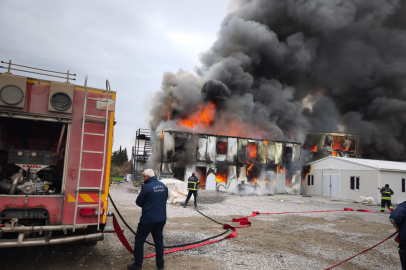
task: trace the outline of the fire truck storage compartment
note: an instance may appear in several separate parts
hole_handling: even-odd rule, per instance
[[[66,149],[67,124],[57,122],[0,117],[0,196],[9,195],[48,195],[61,194],[65,153]]]

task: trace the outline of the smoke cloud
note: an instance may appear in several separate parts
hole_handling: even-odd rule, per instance
[[[152,131],[167,128],[217,134],[226,134],[238,127],[240,135],[266,139],[304,142],[308,132],[343,132],[363,135],[364,150],[367,157],[406,161],[406,25],[403,20],[406,16],[405,7],[406,1],[396,0],[232,0],[230,6],[232,11],[225,17],[218,33],[218,38],[208,50],[200,56],[201,66],[196,69],[197,76],[181,70],[176,74],[166,73],[163,78],[162,89],[156,94],[151,112],[152,119],[150,123]],[[176,121],[195,112],[199,106],[216,99],[216,109],[215,118],[209,126],[180,127]]]

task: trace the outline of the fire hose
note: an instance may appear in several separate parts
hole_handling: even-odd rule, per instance
[[[294,214],[313,213],[332,212],[353,211],[373,213],[380,213],[362,209],[355,210],[351,208],[345,208],[342,210],[334,210],[312,211],[290,212],[279,212],[261,213],[257,211],[252,213],[251,215],[239,218],[233,218],[231,222],[238,222],[241,224],[236,227],[226,224],[221,223],[209,217],[201,212],[196,208],[196,211],[203,216],[222,226],[226,231],[218,235],[204,239],[200,241],[195,242],[176,246],[164,246],[164,248],[173,248],[164,252],[166,254],[184,250],[196,248],[205,245],[214,243],[230,238],[235,238],[237,235],[237,228],[247,227],[252,226],[248,219],[260,215]],[[122,243],[131,254],[133,254],[133,250],[124,235],[114,214],[112,214],[113,218],[113,225],[117,235]],[[361,254],[366,252],[372,249],[393,237],[399,232],[397,231],[392,234],[381,241],[370,247],[334,265],[324,269],[325,270],[329,270],[334,268],[341,264],[354,258]],[[113,206],[120,218],[130,231],[135,235],[136,233],[129,226],[121,215],[114,203],[109,193],[109,197],[111,201]],[[223,235],[230,230],[234,231],[227,236],[219,239],[213,240],[209,240]],[[154,252],[153,254],[145,255],[144,258],[148,258],[152,257],[156,255]],[[150,245],[154,246],[154,244],[147,242]]]
[[[225,230],[227,230],[222,233],[205,239],[199,241],[186,244],[170,246],[164,246],[164,248],[178,248],[185,247],[191,245],[197,245],[205,242],[206,241],[219,237],[227,233],[231,229],[235,227],[233,227],[227,224],[223,224],[214,220],[209,217],[205,216],[218,224],[222,225]],[[120,227],[114,214],[112,214],[113,218],[113,226],[120,240],[130,253],[133,253],[133,251],[125,237]],[[112,203],[112,204],[118,215],[128,229],[135,235],[136,235],[135,231],[128,225],[117,208],[109,193],[109,198]],[[146,243],[152,246],[156,246],[153,243],[146,241]],[[223,239],[228,238],[233,238],[237,235],[235,230],[235,235],[234,237],[226,237]],[[233,233],[229,235],[229,236],[234,234],[234,231]],[[166,252],[164,253],[168,253],[170,252]]]

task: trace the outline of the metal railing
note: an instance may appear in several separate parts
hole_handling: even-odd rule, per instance
[[[54,71],[37,68],[12,63],[10,59],[8,62],[4,61],[1,61],[1,63],[6,64],[8,64],[8,67],[4,66],[0,66],[0,68],[7,69],[6,75],[7,74],[11,74],[11,70],[24,72],[54,77],[59,78],[66,79],[66,82],[69,83],[69,80],[77,80],[74,78],[69,77],[72,76],[76,76],[76,74],[69,73],[68,69],[67,73],[63,72]],[[37,72],[30,70],[26,70],[14,68],[12,68],[12,66],[16,66],[24,68],[29,69],[37,70],[51,73],[55,73],[65,75],[67,76],[60,76],[44,73]]]
[[[141,177],[141,173],[139,170],[139,163],[145,164],[148,160],[151,155],[153,150],[151,138],[152,132],[148,129],[138,129],[136,133],[136,138],[135,145],[132,149],[132,155],[131,159],[132,165],[132,175],[133,181],[137,182],[142,180]]]

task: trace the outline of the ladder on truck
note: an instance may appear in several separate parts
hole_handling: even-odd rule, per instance
[[[85,87],[85,94],[83,114],[82,122],[81,143],[80,152],[79,169],[77,185],[75,196],[75,208],[74,215],[73,232],[75,232],[76,223],[77,215],[77,211],[79,207],[89,207],[89,205],[78,205],[79,193],[83,191],[98,191],[98,209],[97,213],[98,217],[97,226],[97,230],[101,229],[100,228],[101,198],[102,186],[103,182],[103,178],[105,170],[106,146],[107,139],[108,121],[109,105],[108,103],[110,95],[111,89],[109,81],[106,80],[107,99],[100,99],[92,98],[87,96],[88,92],[87,83],[88,76],[86,75],[84,87]],[[99,187],[81,187],[80,183],[81,181],[81,171],[96,171],[101,172],[101,178]],[[104,136],[104,142],[103,151],[91,151],[83,149],[83,143],[85,134],[87,136]],[[103,156],[101,169],[89,168],[82,168],[82,161],[83,153],[102,154]],[[106,102],[106,117],[86,114],[87,104],[87,100],[95,100],[101,102]],[[104,125],[104,134],[100,133],[90,133],[85,131],[85,122],[99,123]],[[101,120],[94,120],[95,118]]]

